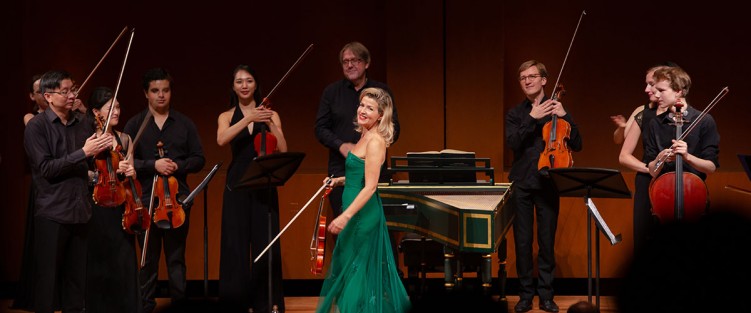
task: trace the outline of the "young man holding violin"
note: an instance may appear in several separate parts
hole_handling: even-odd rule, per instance
[[[76,96],[70,74],[64,71],[50,71],[43,75],[40,82],[40,91],[49,105],[48,109],[32,118],[28,123],[24,135],[24,145],[29,159],[33,182],[37,191],[35,199],[36,209],[34,224],[36,274],[34,300],[36,312],[54,312],[54,300],[60,295],[62,309],[66,312],[84,312],[84,298],[85,294],[88,222],[92,213],[90,203],[88,164],[87,159],[109,148],[112,136],[108,134],[97,136],[91,126],[82,115],[72,112]]]
[[[544,92],[548,74],[545,66],[538,61],[530,60],[523,63],[518,70],[520,86],[526,97],[522,102],[507,113],[505,125],[505,142],[513,150],[514,158],[508,180],[514,183],[514,191],[511,196],[510,203],[516,209],[513,228],[514,233],[517,274],[520,280],[520,300],[514,308],[515,312],[526,312],[532,310],[532,300],[535,294],[535,287],[533,275],[533,234],[535,215],[537,220],[537,232],[539,249],[538,256],[538,272],[537,293],[540,298],[540,309],[549,312],[558,312],[558,307],[553,300],[554,295],[552,284],[554,276],[555,262],[554,246],[559,208],[559,199],[551,180],[538,169],[538,162],[546,144],[543,137],[543,127],[551,120],[554,113],[560,121],[564,121],[571,125],[568,143],[568,148],[574,151],[581,151],[582,141],[577,127],[573,122],[571,115],[566,112],[561,102],[547,98]]]
[[[143,90],[148,103],[148,108],[130,119],[123,130],[133,138],[136,138],[142,123],[146,123],[142,133],[134,147],[134,166],[143,190],[142,202],[148,206],[155,175],[160,175],[164,178],[174,177],[178,183],[178,195],[171,195],[173,202],[187,196],[191,191],[187,183],[187,174],[200,171],[204,167],[205,159],[196,126],[188,117],[170,108],[172,85],[172,78],[165,69],[155,68],[146,72],[143,78]],[[174,304],[185,300],[186,277],[185,254],[185,247],[189,224],[190,205],[186,204],[181,206],[185,214],[185,220],[181,226],[170,229],[162,229],[153,222],[149,229],[149,239],[147,247],[145,263],[139,274],[139,280],[145,313],[152,312],[156,306],[155,292],[158,275],[158,266],[163,243],[168,272],[170,296]],[[162,159],[157,156],[157,142],[163,143],[162,151],[165,155]],[[138,238],[142,248],[144,243],[144,236]]]

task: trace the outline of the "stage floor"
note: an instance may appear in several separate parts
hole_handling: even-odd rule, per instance
[[[317,303],[318,297],[285,297],[286,312],[291,313],[310,313],[314,312]],[[587,295],[581,296],[556,296],[555,300],[559,307],[561,312],[566,312],[567,308],[579,301],[587,301]],[[602,313],[617,313],[616,306],[613,297],[608,297],[600,296],[600,308]],[[0,312],[5,313],[24,313],[28,311],[16,310],[12,310],[8,309],[12,300],[8,299],[0,299]],[[169,299],[165,298],[157,298],[158,305],[155,313],[163,312],[169,305]],[[509,312],[513,312],[513,307],[519,300],[518,296],[507,296],[508,304],[508,308]],[[538,297],[533,300],[533,310],[530,311],[531,313],[544,312],[538,308]],[[591,302],[595,302],[594,296]]]

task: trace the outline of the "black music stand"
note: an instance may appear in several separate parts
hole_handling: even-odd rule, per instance
[[[268,188],[269,200],[272,193],[272,187],[283,186],[299,167],[305,157],[305,153],[299,152],[285,152],[256,157],[251,163],[243,176],[231,188],[242,188],[257,189]],[[271,311],[274,305],[272,295],[273,291],[272,280],[272,262],[273,250],[268,255],[268,289],[269,311]],[[272,206],[268,205],[268,242],[272,242]]]
[[[621,235],[612,233],[590,198],[631,198],[631,194],[619,170],[599,168],[555,168],[549,170],[550,176],[557,190],[560,197],[583,197],[588,210],[587,219],[588,292],[588,302],[592,303],[592,275],[591,226],[593,217],[598,229],[607,237],[613,246],[621,241]],[[600,275],[599,236],[596,236],[596,308],[600,307],[599,279]]]
[[[186,198],[181,201],[181,204],[186,204],[191,205],[194,198],[202,189],[204,192],[204,209],[203,213],[204,221],[203,225],[204,229],[203,238],[204,236],[204,298],[208,298],[208,227],[207,219],[208,203],[208,196],[207,192],[208,188],[208,184],[215,174],[216,172],[223,162],[218,162],[212,169],[203,180]]]

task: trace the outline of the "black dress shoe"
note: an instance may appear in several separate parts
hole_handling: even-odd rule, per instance
[[[545,311],[548,312],[559,312],[559,308],[555,302],[551,299],[547,300],[541,300],[539,305],[540,309]]]
[[[520,301],[515,305],[514,310],[515,312],[520,313],[527,312],[531,310],[532,308],[532,300],[530,299],[520,299]]]

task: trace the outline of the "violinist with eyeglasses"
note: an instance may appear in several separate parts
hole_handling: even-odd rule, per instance
[[[546,151],[547,143],[543,136],[547,125],[556,117],[559,130],[565,125],[569,126],[568,138],[558,138],[559,142],[565,142],[570,151],[580,151],[582,147],[582,140],[578,129],[571,116],[558,99],[551,99],[545,95],[544,88],[548,81],[548,73],[544,64],[535,60],[530,60],[521,64],[518,70],[518,80],[525,97],[523,101],[507,113],[505,125],[505,141],[514,153],[513,162],[508,178],[515,186],[510,199],[511,205],[517,209],[513,224],[517,274],[520,281],[519,302],[515,305],[514,312],[526,312],[532,310],[532,299],[536,293],[539,297],[540,309],[549,312],[558,312],[558,306],[554,301],[553,283],[555,267],[555,254],[554,250],[556,230],[559,211],[559,198],[551,179],[542,173],[538,166],[548,161],[547,157],[543,158],[541,154]],[[537,223],[537,235],[539,244],[537,285],[534,281],[533,234],[535,219]],[[546,163],[546,167],[553,167]]]
[[[89,159],[109,148],[113,139],[111,134],[96,135],[91,124],[80,114],[73,113],[73,109],[77,94],[74,90],[73,80],[68,72],[60,70],[45,72],[40,81],[40,91],[49,105],[48,109],[32,118],[27,124],[24,134],[24,144],[32,172],[32,180],[37,191],[35,196],[36,210],[34,221],[34,259],[36,263],[36,273],[34,297],[35,312],[54,312],[56,299],[60,298],[60,304],[65,312],[84,312],[85,303],[88,226],[92,213],[88,183]]]

